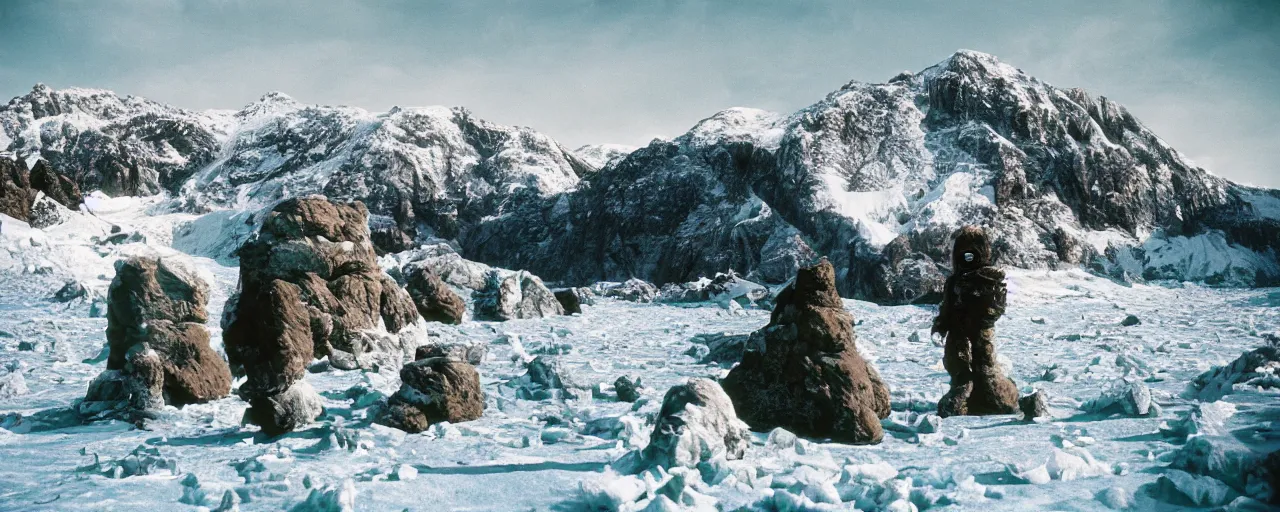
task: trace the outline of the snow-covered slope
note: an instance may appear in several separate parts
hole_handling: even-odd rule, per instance
[[[623,158],[630,153],[634,151],[638,147],[619,144],[591,144],[585,145],[574,150],[574,154],[582,160],[597,169],[605,167]]]
[[[530,129],[501,126],[475,118],[465,108],[395,108],[385,113],[372,113],[356,108],[304,105],[283,94],[272,92],[239,111],[191,112],[130,96],[120,97],[108,91],[77,89],[55,91],[39,84],[28,94],[14,99],[0,110],[0,125],[8,141],[8,149],[24,157],[38,155],[76,177],[86,190],[101,189],[112,195],[147,195],[169,190],[177,197],[173,206],[188,211],[259,208],[291,196],[320,193],[337,198],[363,200],[373,213],[394,218],[399,228],[414,234],[418,228],[451,237],[476,220],[496,212],[507,196],[527,190],[536,195],[569,191],[582,175],[594,169],[553,140]]]
[[[816,253],[830,257],[842,272],[841,291],[849,296],[898,303],[932,299],[941,285],[950,233],[963,224],[982,224],[994,231],[1001,263],[1026,268],[1086,267],[1121,278],[1167,278],[1249,285],[1272,283],[1280,276],[1280,218],[1273,207],[1280,193],[1238,186],[1193,165],[1116,103],[1075,89],[1058,89],[986,54],[963,50],[918,74],[904,73],[882,84],[851,82],[813,105],[787,116],[750,109],[731,109],[716,114],[673,141],[656,141],[590,176],[573,192],[507,211],[461,240],[473,256],[502,265],[532,268],[551,278],[586,281],[637,276],[659,281],[686,281],[731,267],[766,281],[785,279],[798,254]]]

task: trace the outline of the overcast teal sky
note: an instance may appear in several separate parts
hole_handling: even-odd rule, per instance
[[[1044,1],[804,1],[800,2],[567,0],[563,1],[284,1],[262,0],[36,1],[0,0],[0,97],[23,95],[34,84],[107,88],[194,109],[240,107],[275,89],[305,102],[352,105],[380,111],[392,106],[461,105],[494,122],[532,126],[571,146],[608,142],[641,145],[656,136],[671,137],[720,109],[743,105],[788,113],[816,101],[849,80],[883,82],[901,70],[922,70],[962,47],[986,52],[1058,86],[1079,87],[1119,100],[1172,145],[1214,173],[1243,182],[1280,188],[1280,1],[1122,0]]]

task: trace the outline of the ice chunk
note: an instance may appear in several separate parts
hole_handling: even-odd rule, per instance
[[[1225,505],[1238,496],[1237,492],[1224,483],[1211,477],[1191,474],[1180,470],[1169,470],[1156,481],[1154,495],[1158,500],[1177,505],[1200,507],[1212,507]]]

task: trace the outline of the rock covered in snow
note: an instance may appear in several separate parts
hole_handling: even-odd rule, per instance
[[[1030,421],[1036,418],[1049,417],[1048,400],[1046,392],[1042,390],[1037,390],[1018,399],[1019,408],[1023,415],[1024,420]]]
[[[677,467],[696,468],[700,463],[721,457],[732,460],[741,458],[750,443],[750,433],[747,426],[736,415],[733,403],[718,384],[708,379],[695,378],[668,390],[665,396],[648,445],[644,450],[631,453],[614,463],[614,467],[625,473],[635,473],[651,467],[673,468]]]
[[[15,368],[7,370],[5,374],[0,375],[0,399],[7,399],[25,395],[30,392],[22,372],[20,368]]]
[[[1274,335],[1268,335],[1266,345],[1245,353],[1228,365],[1214,368],[1199,375],[1188,384],[1182,396],[1203,401],[1216,401],[1231,393],[1235,385],[1240,384],[1248,385],[1252,382],[1274,386],[1272,382],[1280,373],[1280,339]]]
[[[28,222],[37,229],[43,229],[65,221],[71,209],[78,208],[83,201],[79,188],[71,179],[54,171],[46,161],[40,159],[29,172],[25,160],[12,158],[8,155],[0,155],[0,213],[21,221]]]
[[[695,355],[702,364],[717,363],[726,367],[731,366],[741,360],[744,352],[750,348],[756,350],[763,350],[765,346],[765,336],[763,331],[756,331],[750,334],[711,333],[695,335],[691,340],[695,347],[706,347],[689,355]]]
[[[636,278],[632,278],[620,283],[614,282],[597,282],[590,289],[595,293],[604,297],[613,298],[633,302],[646,303],[653,302],[659,297],[659,289],[649,282]]]
[[[210,337],[204,323],[207,319],[208,284],[191,270],[190,263],[173,256],[159,258],[138,256],[116,262],[116,274],[108,290],[107,336],[109,351],[106,372],[92,383],[85,401],[98,404],[83,404],[82,409],[87,412],[110,408],[109,402],[128,403],[131,407],[144,409],[167,404],[177,406],[206,402],[226,396],[231,389],[231,372],[226,362],[210,345]]]
[[[244,418],[247,422],[259,425],[267,435],[278,435],[293,431],[310,423],[323,413],[323,405],[321,399],[312,386],[304,380],[298,380],[280,392],[266,395],[249,396],[250,407],[245,411]]]
[[[1168,470],[1157,479],[1153,493],[1155,497],[1161,501],[1177,505],[1195,507],[1217,507],[1225,505],[1240,495],[1221,481],[1205,476],[1193,474],[1178,470]]]
[[[874,368],[857,352],[852,317],[844,308],[835,286],[835,268],[825,259],[815,266],[801,269],[794,283],[779,293],[769,325],[764,327],[764,349],[745,351],[741,364],[732,370],[722,383],[742,419],[757,430],[783,427],[802,435],[831,438],[840,442],[859,444],[878,443],[883,437],[880,420],[890,413],[889,391]]]
[[[58,202],[41,193],[37,193],[31,208],[28,221],[31,227],[38,229],[45,229],[62,224],[69,221],[73,217],[73,212]]]
[[[440,357],[444,357],[460,361],[464,361],[474,366],[478,366],[484,361],[488,352],[487,345],[480,343],[452,343],[440,342],[419,346],[416,350],[413,360],[419,360]]]
[[[400,372],[402,387],[390,397],[378,417],[380,423],[413,433],[422,432],[432,425],[443,422],[458,423],[474,420],[482,416],[485,406],[485,396],[480,384],[480,378],[474,367],[466,362],[445,357],[435,357],[415,361],[405,365]]]
[[[539,318],[556,315],[562,315],[566,312],[554,295],[537,276],[521,271],[504,277],[495,269],[488,274],[485,287],[474,295],[475,301],[475,315],[477,319],[503,321],[515,319]]]
[[[1162,408],[1153,400],[1149,388],[1140,381],[1129,379],[1121,379],[1114,382],[1096,399],[1085,403],[1081,409],[1093,414],[1110,415],[1120,414],[1127,416],[1159,416]]]
[[[681,284],[670,283],[662,287],[655,301],[675,303],[700,302],[713,302],[725,305],[732,301],[745,306],[768,300],[771,294],[768,288],[740,277],[736,272],[730,270],[723,273],[717,273],[713,279],[701,279],[697,281]]]

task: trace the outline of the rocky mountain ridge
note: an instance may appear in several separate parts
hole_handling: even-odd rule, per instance
[[[1184,279],[1236,285],[1280,283],[1280,192],[1233,184],[1193,165],[1119,105],[1081,90],[1053,87],[986,54],[962,50],[935,66],[878,84],[852,82],[790,116],[741,107],[716,113],[673,140],[657,140],[637,150],[613,145],[588,146],[573,152],[531,129],[488,124],[460,108],[396,108],[380,115],[351,107],[306,106],[275,92],[238,111],[193,112],[107,91],[38,87],[0,108],[0,150],[47,160],[86,189],[118,194],[169,193],[171,210],[262,209],[284,198],[314,193],[367,203],[375,241],[383,251],[400,251],[429,235],[458,240],[466,257],[502,267],[527,269],[549,280],[575,284],[640,277],[657,283],[684,282],[732,269],[762,283],[783,283],[802,265],[823,254],[834,264],[841,294],[891,304],[935,300],[948,267],[945,255],[950,235],[960,224],[981,223],[993,231],[998,263],[1026,268],[1084,267],[1122,279]]]

